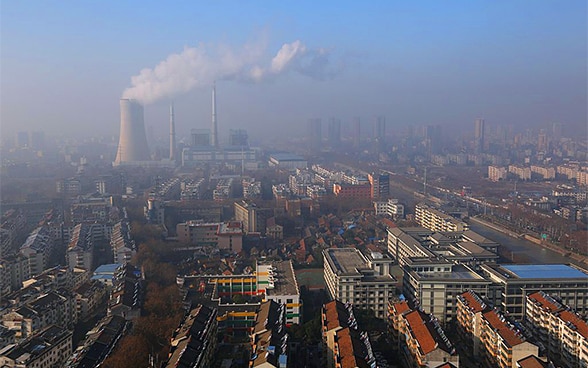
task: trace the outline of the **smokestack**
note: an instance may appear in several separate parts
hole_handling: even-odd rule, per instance
[[[169,155],[170,161],[174,161],[175,159],[176,146],[175,137],[175,129],[174,114],[174,110],[173,101],[170,105],[170,150]]]
[[[150,157],[145,131],[144,120],[144,113],[143,106],[135,100],[129,99],[120,99],[120,112],[121,116],[119,144],[116,157],[114,164],[119,165],[123,163],[128,163],[140,161],[148,161]]]
[[[217,127],[216,108],[216,83],[213,83],[212,96],[212,118],[211,139],[211,144],[214,148],[218,148],[218,131]]]

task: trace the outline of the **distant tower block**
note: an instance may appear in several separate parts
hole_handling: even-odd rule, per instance
[[[175,129],[174,114],[174,110],[173,101],[170,105],[170,150],[169,157],[171,161],[175,161],[176,146]]]
[[[145,131],[143,106],[135,100],[127,99],[121,99],[120,104],[121,122],[119,144],[116,157],[114,164],[119,165],[126,163],[138,162],[143,161],[148,161],[150,157]]]
[[[485,123],[484,119],[479,118],[475,120],[475,130],[474,135],[475,135],[474,139],[475,147],[475,153],[483,153],[484,149],[485,141]]]
[[[213,84],[212,95],[212,117],[211,138],[211,144],[214,148],[218,148],[219,147],[218,140],[218,128],[217,124],[216,107],[216,84]]]

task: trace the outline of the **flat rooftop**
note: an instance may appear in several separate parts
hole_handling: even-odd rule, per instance
[[[334,267],[337,274],[344,274],[355,275],[360,274],[359,269],[369,269],[365,259],[361,255],[359,250],[355,248],[332,248],[325,250],[330,262]]]
[[[510,272],[514,276],[518,278],[537,279],[557,279],[580,278],[588,278],[588,273],[584,272],[581,270],[565,264],[526,264],[522,265],[503,265],[499,266]]]
[[[271,296],[284,295],[299,295],[299,290],[293,269],[290,261],[276,261],[271,263],[272,266],[275,267],[275,274],[274,289],[266,289],[266,293]]]

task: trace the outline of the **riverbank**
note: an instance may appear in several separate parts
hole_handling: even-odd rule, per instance
[[[570,252],[570,251],[563,249],[554,244],[542,240],[527,234],[520,234],[494,223],[492,223],[477,217],[471,217],[468,221],[481,225],[506,235],[515,239],[528,241],[542,248],[547,249],[563,257],[567,258],[571,261],[584,267],[588,265],[588,258],[582,255]]]

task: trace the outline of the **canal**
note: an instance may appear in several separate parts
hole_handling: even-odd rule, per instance
[[[521,263],[534,263],[538,264],[559,263],[572,263],[582,266],[579,262],[553,251],[542,247],[527,240],[510,237],[508,235],[476,222],[470,221],[469,224],[470,229],[479,234],[498,243],[513,254],[513,258],[517,260]]]

